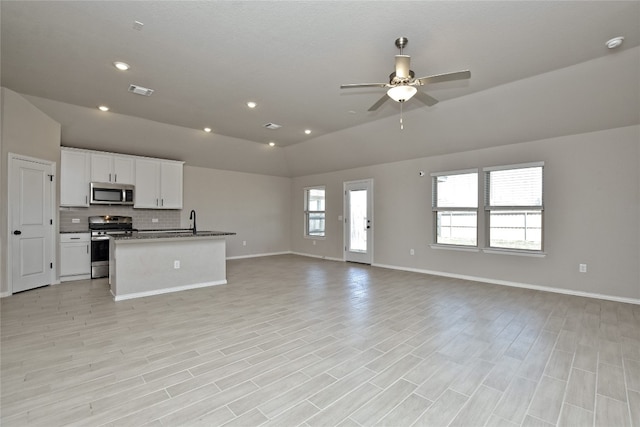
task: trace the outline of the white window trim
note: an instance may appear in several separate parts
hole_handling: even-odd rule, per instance
[[[482,168],[483,189],[483,199],[485,215],[485,243],[486,247],[482,249],[483,253],[492,254],[537,257],[546,257],[544,233],[544,213],[545,209],[544,204],[544,171],[545,161],[534,162],[506,165],[487,167]],[[487,182],[487,172],[517,169],[533,168],[534,167],[543,167],[542,198],[542,202],[540,206],[507,206],[493,207],[488,204]],[[541,231],[542,235],[541,246],[542,250],[533,250],[506,248],[500,248],[488,246],[490,243],[490,228],[489,213],[492,211],[508,211],[511,210],[536,210],[542,212],[542,227]]]
[[[304,187],[303,191],[304,205],[303,218],[304,216],[303,229],[303,237],[307,239],[318,240],[326,240],[326,185],[317,185],[313,186]],[[325,217],[325,221],[324,236],[316,236],[308,234],[308,213],[318,213],[320,212],[324,213]],[[308,208],[308,191],[314,189],[322,189],[325,193],[325,210],[321,211],[310,211]]]
[[[543,251],[527,250],[512,249],[502,248],[483,248],[482,251],[483,253],[499,255],[508,255],[529,257],[533,257],[542,258],[546,257],[547,253]]]
[[[480,206],[477,202],[475,207],[471,206],[467,207],[446,207],[439,208],[434,205],[434,190],[433,179],[434,177],[445,176],[469,174],[474,173],[477,175],[477,182],[480,183],[480,172],[479,168],[472,168],[459,170],[436,172],[430,173],[432,192],[432,202],[433,224],[434,240],[437,240],[437,234],[436,230],[437,224],[436,216],[438,211],[449,211],[470,212],[475,211],[476,215],[476,245],[464,245],[446,244],[434,242],[430,244],[430,247],[434,249],[455,250],[477,252],[479,251],[479,230]],[[478,192],[476,197],[480,197],[479,192]]]
[[[505,165],[486,167],[482,168],[482,171],[485,172],[497,171],[515,169],[519,169],[535,167],[544,167],[544,160],[539,162],[533,162],[517,164]]]
[[[481,250],[476,246],[457,245],[443,244],[438,244],[434,243],[429,245],[431,249],[442,250],[458,251],[469,252],[478,252]]]
[[[451,175],[456,175],[472,173],[478,173],[480,169],[476,168],[470,168],[472,169],[467,169],[452,171],[435,172],[431,173],[430,174],[431,177],[446,176]]]

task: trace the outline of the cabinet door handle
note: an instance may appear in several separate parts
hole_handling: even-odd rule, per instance
[[[159,206],[159,199],[156,199],[156,206]]]
[[[72,237],[69,239],[74,240],[80,240],[80,238],[78,237]]]
[[[89,254],[89,245],[87,245],[86,248],[86,253]]]
[[[109,174],[109,182],[111,182],[111,178],[112,174],[110,172]]]
[[[85,204],[88,204],[88,197],[89,196],[85,195]]]
[[[114,182],[118,183],[117,182],[117,174],[114,174]]]
[[[162,198],[161,201],[161,206],[164,206],[164,202]]]

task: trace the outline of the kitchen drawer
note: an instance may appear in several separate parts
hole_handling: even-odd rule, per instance
[[[90,240],[90,233],[61,233],[60,236],[60,243],[64,243],[85,242],[89,242]]]

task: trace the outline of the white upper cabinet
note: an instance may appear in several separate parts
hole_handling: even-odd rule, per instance
[[[135,200],[134,208],[161,209],[182,209],[183,203],[183,170],[184,162],[177,161],[125,155],[103,152],[62,147],[61,154],[60,205],[66,207],[88,207],[90,199],[90,183],[95,182],[125,184],[131,184],[135,186],[134,195]]]
[[[136,187],[135,202],[134,208],[169,209],[181,209],[183,205],[183,162],[161,160],[142,158],[137,158],[135,164],[135,183]]]
[[[161,164],[160,185],[161,191],[161,207],[167,209],[181,209],[183,206],[183,163],[179,162],[174,162],[162,161]]]
[[[124,184],[134,184],[135,177],[134,172],[135,162],[133,157],[109,154],[110,153],[91,153],[91,182],[119,183]]]
[[[152,159],[136,159],[135,176],[135,201],[134,208],[158,208],[160,205],[160,161]]]
[[[71,207],[89,207],[90,161],[90,156],[88,152],[76,150],[62,149],[61,154],[60,206]]]

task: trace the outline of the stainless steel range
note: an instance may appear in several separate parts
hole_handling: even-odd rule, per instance
[[[132,234],[135,230],[133,228],[132,217],[126,216],[107,216],[91,216],[88,218],[89,224],[89,229],[91,232],[91,278],[96,278],[107,277],[109,273],[109,235]]]

